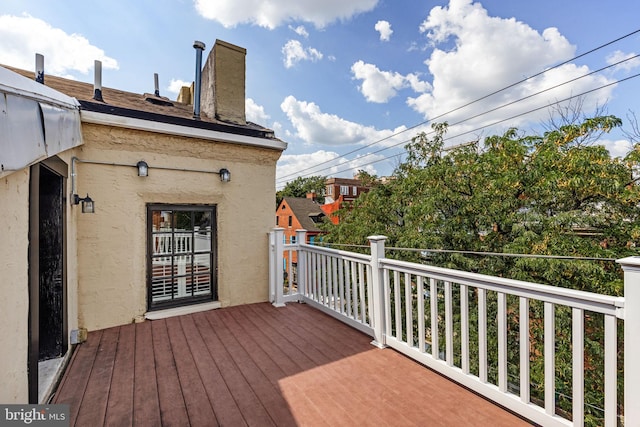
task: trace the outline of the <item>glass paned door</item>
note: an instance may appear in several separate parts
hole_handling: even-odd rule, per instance
[[[162,205],[148,205],[148,304],[150,310],[175,306],[186,305],[204,301],[217,299],[216,274],[216,252],[215,207],[203,205],[194,206]]]

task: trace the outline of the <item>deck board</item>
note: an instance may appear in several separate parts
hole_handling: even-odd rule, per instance
[[[105,425],[116,427],[122,427],[131,426],[133,422],[134,388],[134,381],[130,381],[134,378],[135,360],[135,328],[120,328],[119,333],[111,381],[111,388],[114,392],[109,394],[108,405],[106,410]]]
[[[279,426],[372,426],[385,425],[422,426],[492,425],[492,427],[528,425],[525,421],[391,349],[380,350],[370,344],[371,338],[306,305],[291,304],[279,309],[263,303],[214,310],[162,320],[150,321],[90,333],[88,341],[77,348],[54,399],[54,403],[70,403],[71,425],[104,425]]]
[[[138,426],[143,425],[161,425],[161,419],[160,407],[156,374],[156,367],[155,363],[153,341],[150,322],[143,322],[124,329],[133,329],[135,334],[134,349],[134,366],[133,385],[134,389],[133,406],[133,424]]]

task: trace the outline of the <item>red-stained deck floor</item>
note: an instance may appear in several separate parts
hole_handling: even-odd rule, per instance
[[[391,349],[380,350],[371,345],[369,337],[306,305],[294,304],[279,309],[265,303],[226,308],[161,320],[150,321],[91,332],[86,342],[77,348],[54,398],[54,403],[70,403],[71,425],[84,426],[108,425],[113,426],[270,426],[508,426],[529,425],[521,419]]]

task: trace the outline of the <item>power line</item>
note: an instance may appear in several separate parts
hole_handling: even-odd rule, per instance
[[[394,137],[423,125],[429,122],[432,122],[445,116],[479,102],[497,94],[521,84],[529,80],[565,65],[599,50],[603,48],[616,43],[635,34],[640,33],[640,29],[638,29],[587,51],[570,59],[544,70],[522,79],[474,100],[405,129],[377,140],[337,157],[284,176],[278,179],[279,182],[286,181],[288,178],[296,176],[307,176],[310,174],[300,175],[300,172],[304,172],[334,161],[347,156]],[[312,173],[328,169],[324,168]],[[391,147],[399,145],[397,144]]]
[[[461,124],[472,119],[495,111],[547,91],[572,82],[579,79],[607,68],[613,67],[623,62],[639,57],[640,55],[636,55],[627,59],[579,77],[543,90],[535,94],[530,95],[509,103],[458,121],[448,126],[450,127]],[[462,133],[444,138],[445,141],[453,139],[485,129],[505,122],[520,117],[548,108],[548,104],[490,123]],[[640,76],[640,73],[582,92],[555,102],[558,103],[565,102],[588,94],[632,79]],[[379,159],[353,167],[351,167],[335,172],[338,173],[367,166],[402,155],[401,153]],[[363,158],[370,156],[389,149],[394,148],[401,144],[408,143],[411,139],[400,142],[391,146],[383,148],[374,152],[366,154]],[[317,170],[310,173],[298,175],[300,177],[304,177],[334,167],[338,168],[342,165],[337,165]],[[429,131],[427,135],[434,133],[434,131]]]

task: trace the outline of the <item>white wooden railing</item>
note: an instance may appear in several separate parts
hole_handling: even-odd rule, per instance
[[[306,244],[305,230],[297,231],[296,244],[284,244],[283,228],[276,228],[271,233],[271,300],[277,307],[292,301],[305,302],[372,336],[372,344],[382,348],[391,347],[536,423],[547,426],[584,426],[585,406],[591,412],[598,406],[604,426],[640,426],[640,365],[633,360],[640,355],[640,340],[635,336],[640,327],[640,256],[618,260],[625,272],[625,297],[615,297],[389,259],[385,257],[385,236],[370,236],[370,256]],[[598,354],[604,354],[599,373],[604,379],[602,402],[585,402],[585,377],[594,371],[594,366],[585,366],[585,338],[589,338],[596,320],[604,330],[604,342]],[[556,364],[557,357],[570,354],[571,388],[568,396],[555,388],[561,381]],[[624,415],[618,414],[618,382],[623,361],[624,365]],[[532,365],[543,366],[544,384],[531,384]],[[618,348],[618,332],[624,322],[624,351]],[[571,402],[569,409],[561,410],[559,403],[561,398]],[[533,329],[542,331],[541,336],[533,336]],[[625,355],[623,360],[618,361],[619,353]]]

